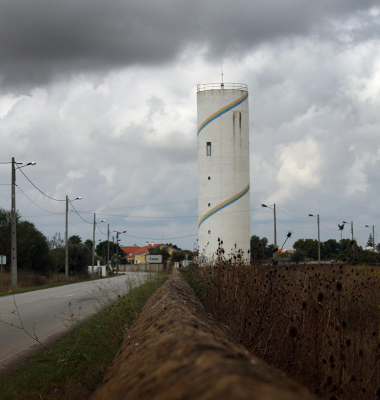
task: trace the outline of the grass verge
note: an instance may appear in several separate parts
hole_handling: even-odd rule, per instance
[[[111,306],[83,325],[75,329],[63,338],[31,358],[15,370],[0,379],[0,396],[2,400],[25,399],[68,399],[72,400],[89,398],[93,392],[101,383],[104,375],[121,345],[124,333],[129,327],[146,301],[167,278],[164,274],[148,281],[125,296],[120,296],[118,301]]]

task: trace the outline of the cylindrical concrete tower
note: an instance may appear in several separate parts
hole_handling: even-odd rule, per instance
[[[214,256],[218,248],[218,238],[223,241],[226,259],[232,251],[243,250],[245,259],[249,260],[248,251],[250,247],[250,191],[249,154],[249,124],[248,91],[247,85],[241,84],[205,84],[197,86],[198,158],[198,229],[199,255],[205,255],[209,259]]]

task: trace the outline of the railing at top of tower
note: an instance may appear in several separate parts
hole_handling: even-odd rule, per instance
[[[239,83],[208,83],[206,84],[198,84],[197,87],[197,92],[208,90],[232,89],[248,91],[248,85]]]

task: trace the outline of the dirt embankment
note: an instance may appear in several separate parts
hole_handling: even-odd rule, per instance
[[[126,334],[120,349],[104,379],[103,385],[94,393],[93,400],[126,399],[130,400],[159,399],[166,400],[191,399],[204,400],[213,399],[222,400],[226,399],[283,400],[316,399],[307,390],[290,380],[281,372],[269,366],[252,355],[234,339],[228,328],[214,321],[211,316],[206,314],[202,306],[192,290],[176,270],[170,278],[148,301],[133,325]]]

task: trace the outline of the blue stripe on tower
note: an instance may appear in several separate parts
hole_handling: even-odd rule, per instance
[[[248,92],[246,92],[243,96],[231,103],[221,109],[206,119],[200,126],[198,130],[197,135],[198,136],[201,131],[211,122],[219,117],[237,106],[243,102],[248,98]]]
[[[249,185],[237,194],[223,202],[212,209],[208,212],[201,218],[199,222],[198,227],[199,228],[203,222],[216,213],[226,207],[232,204],[238,200],[242,197],[249,191],[250,185]]]

